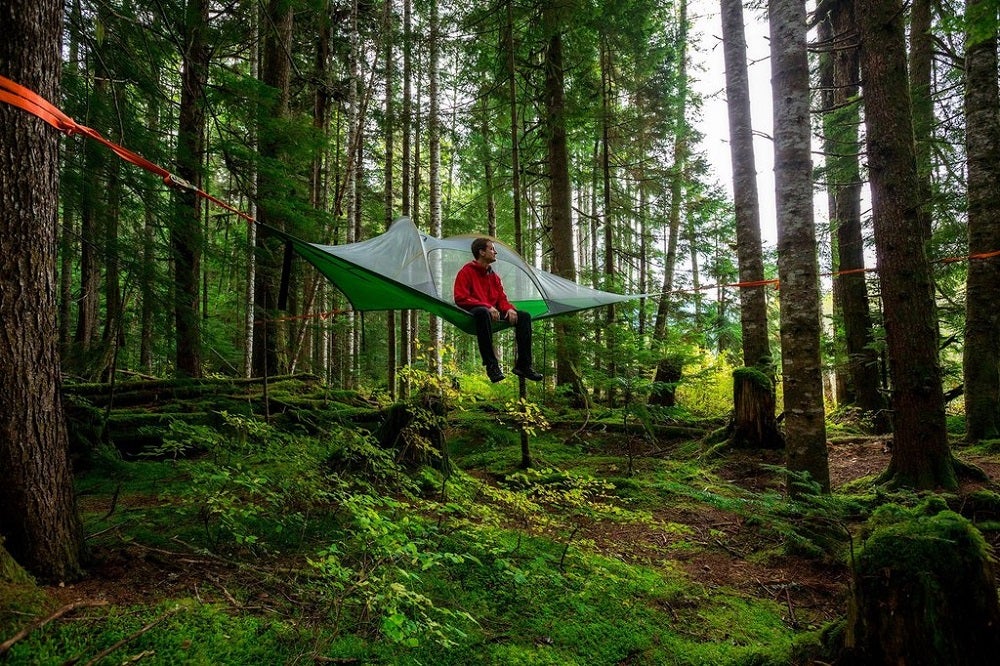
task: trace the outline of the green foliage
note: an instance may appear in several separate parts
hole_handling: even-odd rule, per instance
[[[346,602],[359,607],[355,610],[363,618],[371,618],[383,637],[407,647],[417,647],[425,639],[448,648],[465,635],[458,625],[476,622],[468,613],[435,605],[434,601],[417,589],[425,572],[447,565],[458,565],[473,559],[470,555],[439,550],[433,542],[435,530],[408,515],[406,505],[385,497],[352,495],[340,505],[347,515],[341,539],[308,560],[321,576],[320,594],[329,598],[332,607],[339,610]]]
[[[224,427],[218,431],[200,427],[173,428],[164,443],[172,450],[188,450],[196,445],[207,450],[207,460],[182,460],[177,463],[188,476],[189,484],[180,497],[180,505],[199,516],[209,545],[214,548],[229,546],[256,551],[268,550],[270,541],[293,540],[305,528],[311,510],[331,499],[331,480],[322,472],[327,450],[324,445],[309,439],[298,440],[303,445],[291,446],[292,439],[254,418],[220,412]]]
[[[170,419],[167,424],[166,433],[162,432],[162,426],[143,426],[139,431],[145,435],[162,434],[162,444],[148,447],[138,455],[146,457],[178,459],[199,451],[214,450],[223,443],[224,439],[222,435],[213,428],[206,426],[189,424],[186,420]]]
[[[520,397],[520,399],[507,401],[504,406],[504,416],[519,429],[533,437],[539,433],[549,429],[550,425],[542,408],[537,404]]]
[[[733,367],[722,357],[704,360],[699,364],[693,364],[687,367],[688,373],[682,383],[678,386],[677,395],[678,402],[686,406],[690,413],[700,416],[717,416],[728,413],[732,409],[733,381],[732,377]]]

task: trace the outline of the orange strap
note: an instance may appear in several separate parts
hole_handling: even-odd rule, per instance
[[[189,190],[251,223],[255,222],[254,218],[170,172],[128,149],[107,139],[94,129],[78,123],[35,92],[0,75],[0,100],[34,115],[53,127],[67,135],[82,134],[104,145],[121,158],[162,178],[164,183],[171,187]]]

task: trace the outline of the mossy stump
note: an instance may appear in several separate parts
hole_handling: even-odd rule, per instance
[[[407,466],[415,467],[425,464],[431,463],[443,470],[447,470],[450,465],[443,426],[446,410],[445,403],[439,395],[431,392],[423,392],[412,401],[393,404],[386,409],[384,421],[375,434],[382,449],[395,450],[397,462]]]
[[[776,402],[773,383],[759,368],[745,367],[733,370],[733,388],[734,410],[732,433],[729,439],[729,445],[735,448],[780,449],[784,447],[784,438],[778,427],[775,412]]]
[[[671,355],[660,360],[657,365],[654,378],[654,387],[648,399],[650,405],[666,407],[672,407],[676,405],[676,387],[682,378],[684,358],[679,355]]]
[[[971,666],[996,662],[1000,649],[1000,611],[995,580],[986,543],[970,522],[950,510],[935,515],[913,517],[876,529],[866,541],[855,565],[855,589],[848,620],[843,664],[883,664]]]

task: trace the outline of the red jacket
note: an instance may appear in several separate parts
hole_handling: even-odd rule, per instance
[[[488,307],[495,307],[499,312],[504,313],[515,308],[508,300],[498,274],[490,267],[485,267],[477,261],[473,260],[464,265],[457,274],[454,285],[454,299],[457,306],[468,310],[479,306]]]

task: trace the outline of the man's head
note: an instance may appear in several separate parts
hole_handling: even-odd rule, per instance
[[[479,237],[474,240],[471,247],[472,253],[476,261],[482,261],[486,263],[493,263],[496,259],[496,250],[492,240],[484,237]]]

